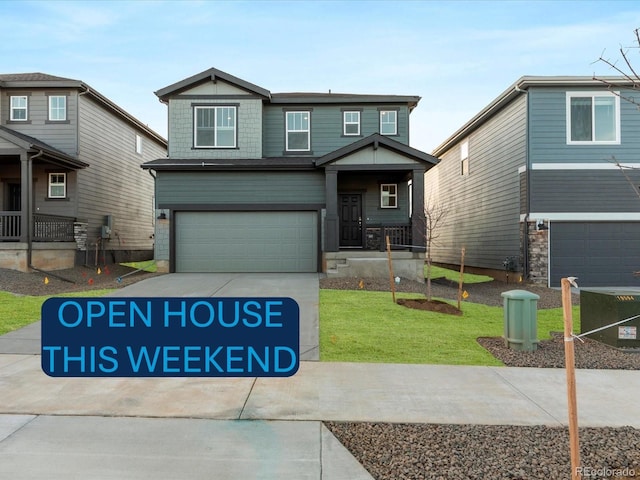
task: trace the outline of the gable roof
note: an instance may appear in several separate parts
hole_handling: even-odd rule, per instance
[[[438,163],[439,159],[431,155],[399,142],[381,134],[376,133],[371,135],[325,155],[316,160],[316,166],[323,166],[350,155],[358,151],[372,146],[375,150],[381,146],[388,149],[422,163],[428,164],[430,167]]]
[[[269,98],[271,94],[269,91],[258,86],[222,71],[214,68],[209,69],[168,86],[153,92],[159,97],[161,101],[172,95],[180,93],[180,92],[194,87],[200,84],[210,81],[215,82],[218,78],[237,87],[265,98]]]
[[[81,161],[35,138],[19,132],[10,129],[0,125],[0,138],[8,141],[28,151],[40,151],[51,161],[67,168],[77,169],[86,168],[89,164]]]
[[[35,88],[66,88],[82,90],[82,94],[86,94],[104,108],[139,130],[164,148],[167,148],[167,140],[129,113],[99,92],[80,80],[65,78],[37,72],[27,73],[0,74],[0,88],[22,88],[26,89]]]
[[[518,96],[524,93],[531,87],[586,87],[607,89],[612,88],[632,88],[635,84],[631,79],[619,76],[601,77],[596,78],[587,76],[522,76],[479,112],[431,152],[435,156],[440,156],[450,148],[482,125]]]

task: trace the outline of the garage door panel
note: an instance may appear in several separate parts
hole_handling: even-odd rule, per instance
[[[550,230],[550,286],[558,286],[562,277],[577,276],[580,286],[633,286],[640,285],[640,277],[633,276],[633,271],[640,270],[640,222],[552,222]]]
[[[177,212],[175,216],[176,226],[176,271],[181,272],[317,272],[318,241],[317,212],[271,212]]]

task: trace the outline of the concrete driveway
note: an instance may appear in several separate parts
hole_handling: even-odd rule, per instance
[[[300,307],[300,360],[319,360],[319,279],[318,274],[308,273],[245,273],[227,274],[205,273],[181,274],[177,273],[159,276],[131,285],[110,295],[128,297],[289,297],[294,299]]]

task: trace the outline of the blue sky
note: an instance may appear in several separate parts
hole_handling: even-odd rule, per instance
[[[0,0],[0,14],[4,35],[0,45],[1,73],[40,72],[82,80],[166,137],[166,109],[152,92],[209,68],[214,67],[275,92],[303,91],[418,95],[423,98],[412,115],[411,145],[428,153],[522,75],[601,75],[614,73],[595,61],[603,52],[612,59],[619,58],[618,48],[634,45],[634,29],[640,27],[640,3],[635,1],[470,1],[295,1],[287,2],[265,1],[49,1],[39,2]],[[630,54],[640,68],[639,50],[630,50]]]

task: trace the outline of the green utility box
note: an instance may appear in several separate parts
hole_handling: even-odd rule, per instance
[[[640,314],[640,292],[621,289],[611,290],[587,290],[581,289],[580,296],[580,306],[581,334]],[[636,318],[625,323],[607,328],[589,335],[587,337],[618,348],[640,348],[640,318]]]
[[[537,302],[540,297],[534,293],[522,290],[513,290],[500,294],[504,299],[504,337],[506,346],[517,351],[536,351],[538,342],[537,335]]]

